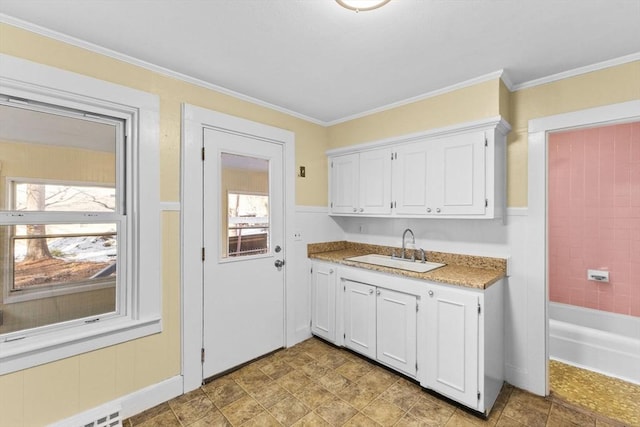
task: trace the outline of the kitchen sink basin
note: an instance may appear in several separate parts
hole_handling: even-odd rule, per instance
[[[419,261],[415,261],[392,258],[389,256],[374,254],[369,254],[367,255],[358,256],[344,259],[347,261],[352,261],[375,265],[411,271],[421,273],[427,272],[444,266],[447,264],[428,262],[423,263]]]

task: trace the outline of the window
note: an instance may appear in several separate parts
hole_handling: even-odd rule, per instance
[[[245,194],[240,193],[230,192],[228,196],[228,252],[229,256],[242,256],[268,253],[269,231],[269,199],[268,195]]]
[[[160,317],[158,161],[158,99],[153,95],[0,54],[0,161],[0,313],[0,374],[10,372],[161,331]]]

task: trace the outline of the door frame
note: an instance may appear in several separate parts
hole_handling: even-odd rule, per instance
[[[295,134],[290,131],[188,104],[182,104],[181,190],[181,319],[183,392],[187,392],[197,388],[203,383],[201,356],[203,329],[203,267],[201,251],[203,240],[203,171],[202,152],[204,128],[218,129],[255,136],[281,143],[283,147],[284,221],[284,259],[294,247],[295,191]],[[284,278],[284,328],[285,346],[290,346],[294,341],[294,316],[291,287],[294,283],[294,269],[285,267]]]
[[[527,274],[529,310],[528,326],[529,348],[531,348],[528,358],[530,390],[541,395],[549,395],[549,375],[548,362],[549,358],[548,303],[548,236],[547,232],[548,210],[548,166],[548,133],[574,128],[616,124],[640,120],[640,101],[630,101],[621,103],[587,109],[529,120],[528,127],[528,204],[529,226],[527,232],[528,270]]]

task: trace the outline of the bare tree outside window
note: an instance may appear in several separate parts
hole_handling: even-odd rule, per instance
[[[33,238],[27,240],[27,247],[25,261],[34,261],[52,258],[47,242],[46,238]],[[31,211],[43,211],[45,208],[45,186],[41,184],[27,184],[26,189],[26,199],[27,209]],[[27,236],[46,235],[46,226],[41,224],[34,225],[26,225]]]

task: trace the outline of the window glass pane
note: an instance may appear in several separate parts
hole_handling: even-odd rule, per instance
[[[116,203],[118,175],[123,169],[117,166],[118,145],[122,140],[122,127],[116,119],[102,120],[68,116],[66,112],[37,111],[26,108],[0,104],[0,150],[1,156],[0,209],[5,210],[17,209],[30,211],[41,210],[72,211],[111,211],[118,210]],[[46,185],[41,198],[29,200],[27,196],[28,187],[36,184]],[[12,182],[22,184],[16,189],[11,188]]]
[[[37,183],[25,183],[15,182],[14,187],[14,205],[13,210],[22,211],[79,211],[83,212],[92,211],[101,211],[112,212],[116,209],[115,187],[82,186],[78,185],[61,185]]]
[[[229,213],[228,218],[228,228],[229,256],[237,256],[266,253],[268,249],[269,213],[269,200],[267,195],[253,195],[247,194],[229,193],[228,198]]]
[[[0,327],[0,334],[70,320],[116,312],[117,259],[117,248],[118,236],[116,223],[106,224],[48,224],[0,226],[0,240],[2,244],[2,265],[8,267],[0,277],[9,293],[9,299],[0,304],[3,315],[3,323]],[[30,293],[39,293],[41,298],[24,300],[19,298]],[[18,297],[18,301],[14,303],[11,297]]]
[[[268,253],[270,245],[269,231],[270,227],[269,182],[269,161],[264,159],[227,153],[221,153],[221,159],[222,171],[221,182],[223,198],[221,202],[222,211],[222,258],[254,255]]]

